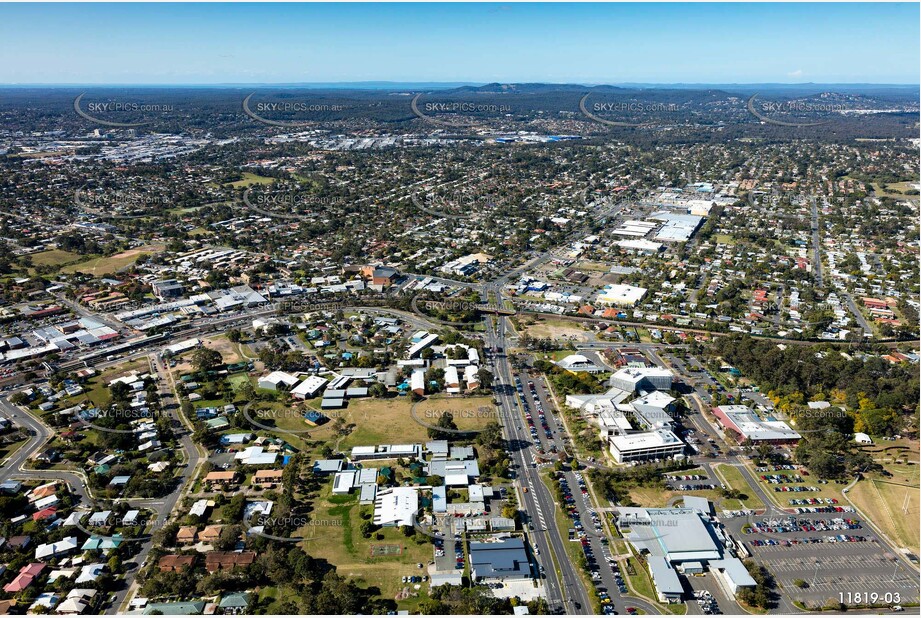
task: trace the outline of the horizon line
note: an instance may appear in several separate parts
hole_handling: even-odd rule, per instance
[[[721,82],[717,81],[707,82],[690,81],[686,82],[639,82],[635,81],[613,82],[594,82],[490,81],[431,81],[354,80],[348,81],[283,82],[193,82],[187,83],[161,82],[1,82],[0,88],[33,87],[59,88],[82,87],[97,87],[308,87],[312,86],[339,87],[362,85],[377,85],[381,87],[406,87],[417,86],[435,87],[484,86],[493,84],[519,86],[524,85],[600,87],[605,86],[798,86],[870,86],[921,87],[921,82],[874,82],[858,81],[852,82],[834,81],[822,82],[818,81],[802,82]]]

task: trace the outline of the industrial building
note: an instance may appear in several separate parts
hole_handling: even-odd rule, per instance
[[[471,575],[473,580],[499,582],[509,580],[520,580],[532,578],[531,567],[523,539],[511,537],[487,542],[470,542],[470,551]]]
[[[657,508],[617,507],[616,512],[616,525],[623,535],[640,554],[645,555],[659,600],[663,602],[680,602],[684,590],[677,571],[687,574],[702,573],[706,564],[729,595],[735,596],[742,588],[754,588],[756,584],[744,565],[730,548],[734,546],[712,517],[712,509],[708,500],[685,495],[683,508]]]

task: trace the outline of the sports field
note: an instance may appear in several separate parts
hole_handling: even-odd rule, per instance
[[[133,265],[141,254],[153,254],[164,250],[164,245],[151,245],[125,251],[106,257],[96,257],[74,264],[70,264],[62,269],[62,273],[69,274],[77,272],[98,276],[106,274],[113,274],[122,269]]]

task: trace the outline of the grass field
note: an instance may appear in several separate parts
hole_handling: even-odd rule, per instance
[[[728,234],[715,234],[713,237],[714,242],[718,244],[732,245],[736,244],[732,236]]]
[[[919,528],[919,515],[921,511],[919,497],[918,466],[903,466],[888,470],[893,474],[893,478],[884,479],[878,475],[873,475],[860,481],[849,491],[848,496],[888,537],[901,546],[917,554],[921,539]]]
[[[244,172],[241,180],[229,183],[233,188],[241,188],[256,185],[268,185],[274,183],[276,179],[262,176],[249,172]]]
[[[316,558],[324,558],[336,565],[338,574],[358,580],[365,585],[379,587],[383,598],[393,599],[407,585],[417,596],[398,602],[400,609],[413,609],[422,598],[427,598],[428,584],[423,582],[418,591],[413,590],[413,584],[403,584],[400,579],[405,575],[427,575],[426,565],[433,560],[433,548],[429,542],[418,544],[413,537],[406,537],[400,530],[393,528],[381,528],[378,533],[383,538],[364,539],[359,530],[362,511],[370,512],[372,507],[358,505],[357,496],[349,496],[347,501],[338,496],[330,496],[331,480],[323,489],[315,502],[315,509],[312,516],[313,525],[308,525],[297,532],[305,539],[301,544],[307,553]],[[397,543],[402,547],[402,554],[371,558],[371,546]],[[418,562],[424,564],[422,569],[417,567]]]
[[[527,325],[522,328],[529,336],[536,338],[551,338],[558,339],[562,337],[573,337],[578,341],[588,341],[588,334],[578,323],[563,319],[543,318],[539,318],[534,324],[530,324],[530,318]]]
[[[51,250],[30,254],[33,265],[38,266],[46,265],[55,266],[60,266],[82,260],[84,258],[80,254],[58,249]]]
[[[905,192],[916,188],[914,185],[918,183],[904,182],[899,182],[895,183],[888,183],[886,186],[886,190],[882,190],[879,183],[871,183],[872,188],[879,196],[890,197],[905,197]],[[918,199],[916,194],[913,198]]]
[[[630,498],[636,503],[644,507],[655,508],[660,508],[668,506],[673,500],[685,495],[704,497],[713,502],[717,502],[720,498],[718,492],[714,490],[690,491],[686,491],[641,487],[636,487],[629,490]]]
[[[416,406],[416,414],[424,421],[431,424],[435,424],[441,416],[448,412],[452,414],[455,423],[459,429],[479,429],[483,427],[490,421],[498,421],[497,411],[492,399],[488,396],[463,398],[434,396]]]
[[[78,272],[97,276],[110,273],[115,273],[119,270],[134,264],[139,256],[143,254],[152,254],[163,250],[164,245],[150,245],[143,247],[128,250],[108,257],[97,257],[64,267],[61,271],[66,274],[72,274]]]
[[[757,496],[747,481],[739,470],[732,466],[724,465],[713,465],[714,472],[722,479],[723,483],[734,489],[739,491],[748,496],[748,498],[744,500],[721,499],[720,508],[729,510],[740,509],[763,509],[767,507]]]
[[[818,483],[818,477],[806,476],[797,470],[784,470],[769,472],[755,472],[753,468],[749,466],[751,473],[758,481],[761,488],[777,506],[784,508],[790,508],[789,499],[820,498],[832,498],[842,502],[842,490],[846,484],[833,481],[823,484]],[[777,485],[760,480],[761,474],[769,474],[789,477],[795,474],[800,474],[803,478],[803,482],[788,482]],[[820,491],[786,492],[779,492],[774,489],[785,484],[790,487],[817,487]]]

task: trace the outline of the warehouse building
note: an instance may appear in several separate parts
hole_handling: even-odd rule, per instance
[[[734,595],[744,588],[753,588],[756,584],[741,561],[727,550],[724,544],[733,545],[717,527],[712,517],[713,510],[708,500],[685,495],[683,508],[658,508],[618,507],[616,511],[616,526],[638,552],[646,557],[659,600],[663,602],[677,602],[681,600],[683,588],[678,573],[693,574],[702,573],[705,565],[714,573],[720,586],[730,595]]]
[[[524,542],[521,538],[506,538],[489,542],[471,542],[469,551],[471,566],[471,574],[474,581],[500,582],[510,580],[523,580],[532,578],[531,568]]]

